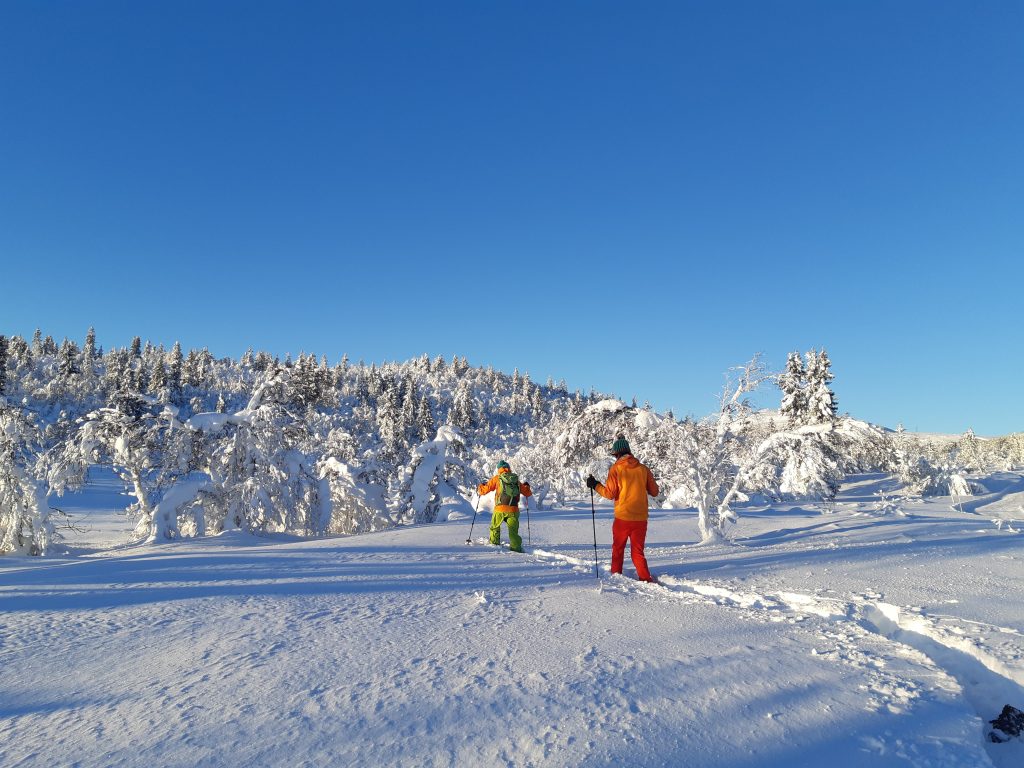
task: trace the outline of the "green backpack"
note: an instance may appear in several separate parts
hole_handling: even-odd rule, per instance
[[[520,494],[520,486],[517,474],[510,472],[506,472],[498,475],[498,487],[496,497],[497,504],[508,506],[518,506]]]

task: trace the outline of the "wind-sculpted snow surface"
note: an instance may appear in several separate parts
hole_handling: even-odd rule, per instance
[[[0,560],[0,765],[119,765],[680,766],[1020,766],[1024,742],[990,743],[984,737],[1005,703],[1024,707],[1024,626],[1018,600],[1024,578],[1024,538],[981,517],[954,512],[946,500],[907,504],[904,515],[879,515],[869,510],[883,478],[866,477],[845,487],[832,514],[792,504],[745,512],[745,537],[730,544],[700,545],[693,512],[660,509],[652,514],[647,556],[662,585],[648,585],[606,572],[611,509],[597,509],[601,580],[595,578],[590,506],[532,512],[532,547],[523,555],[465,540],[469,519],[344,538],[313,540],[253,537],[240,532],[164,545],[80,551],[77,557]]]

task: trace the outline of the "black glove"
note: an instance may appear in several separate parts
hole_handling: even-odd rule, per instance
[[[591,473],[586,480],[586,486],[592,490],[596,488],[599,482]]]

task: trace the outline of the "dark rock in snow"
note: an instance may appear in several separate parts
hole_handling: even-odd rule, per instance
[[[1010,705],[1005,705],[1001,713],[997,719],[990,721],[994,728],[988,735],[989,740],[995,743],[1001,743],[1009,741],[1016,737],[1019,737],[1024,729],[1024,712]]]

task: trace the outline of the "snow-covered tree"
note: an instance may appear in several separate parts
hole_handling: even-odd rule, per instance
[[[767,459],[777,470],[777,489],[781,494],[798,499],[833,500],[844,477],[831,423],[804,426],[772,434],[759,445],[758,452],[762,459]]]
[[[95,375],[95,367],[98,355],[97,353],[95,329],[91,326],[87,332],[82,352],[82,366],[83,372],[87,377],[91,377]]]
[[[136,499],[126,510],[126,514],[136,521],[136,535],[144,539],[152,534],[154,505],[151,497],[156,491],[154,474],[160,465],[159,432],[163,425],[154,402],[136,393],[128,392],[116,392],[107,406],[88,413],[82,420],[73,442],[66,447],[72,455],[79,454],[83,462],[110,465],[124,484],[126,493]]]
[[[798,352],[792,352],[788,355],[785,371],[778,377],[778,385],[782,393],[782,400],[779,413],[792,425],[802,425],[806,422],[808,405],[807,400],[807,370]]]
[[[446,470],[449,460],[449,448],[452,442],[461,442],[461,436],[450,427],[445,426],[438,430],[435,436],[414,448],[411,461],[402,472],[396,519],[404,523],[417,524],[435,522],[442,504],[446,498],[457,498],[460,492],[447,481]]]
[[[830,386],[835,376],[831,373],[831,362],[826,352],[823,348],[819,353],[812,350],[807,353],[807,362],[806,366],[807,384],[806,393],[807,423],[813,424],[833,422],[836,418],[838,410],[838,401]]]
[[[167,368],[167,386],[169,390],[171,401],[175,403],[181,403],[184,378],[183,374],[184,358],[181,346],[179,342],[175,341],[171,351]]]
[[[4,399],[0,397],[0,554],[12,552],[30,555],[44,555],[54,538],[54,528],[47,499],[48,491],[43,475],[45,470],[41,459],[43,451],[42,436],[37,426],[18,409],[7,404]]]
[[[475,409],[471,387],[467,380],[461,378],[453,398],[449,420],[452,425],[460,429],[468,429],[476,426]]]
[[[704,542],[724,539],[727,524],[738,520],[733,504],[748,500],[745,491],[763,489],[769,481],[772,469],[759,445],[752,444],[748,433],[753,409],[749,396],[765,382],[773,378],[766,370],[758,355],[744,366],[733,371],[722,390],[718,413],[708,419],[683,423],[683,440],[687,462],[684,470],[687,478],[686,488],[698,513],[698,527]]]
[[[959,439],[957,443],[956,450],[957,457],[959,461],[966,469],[973,470],[979,470],[983,468],[985,463],[981,444],[973,429],[968,428]]]
[[[0,335],[0,398],[5,394],[7,377],[8,343],[6,336]]]

